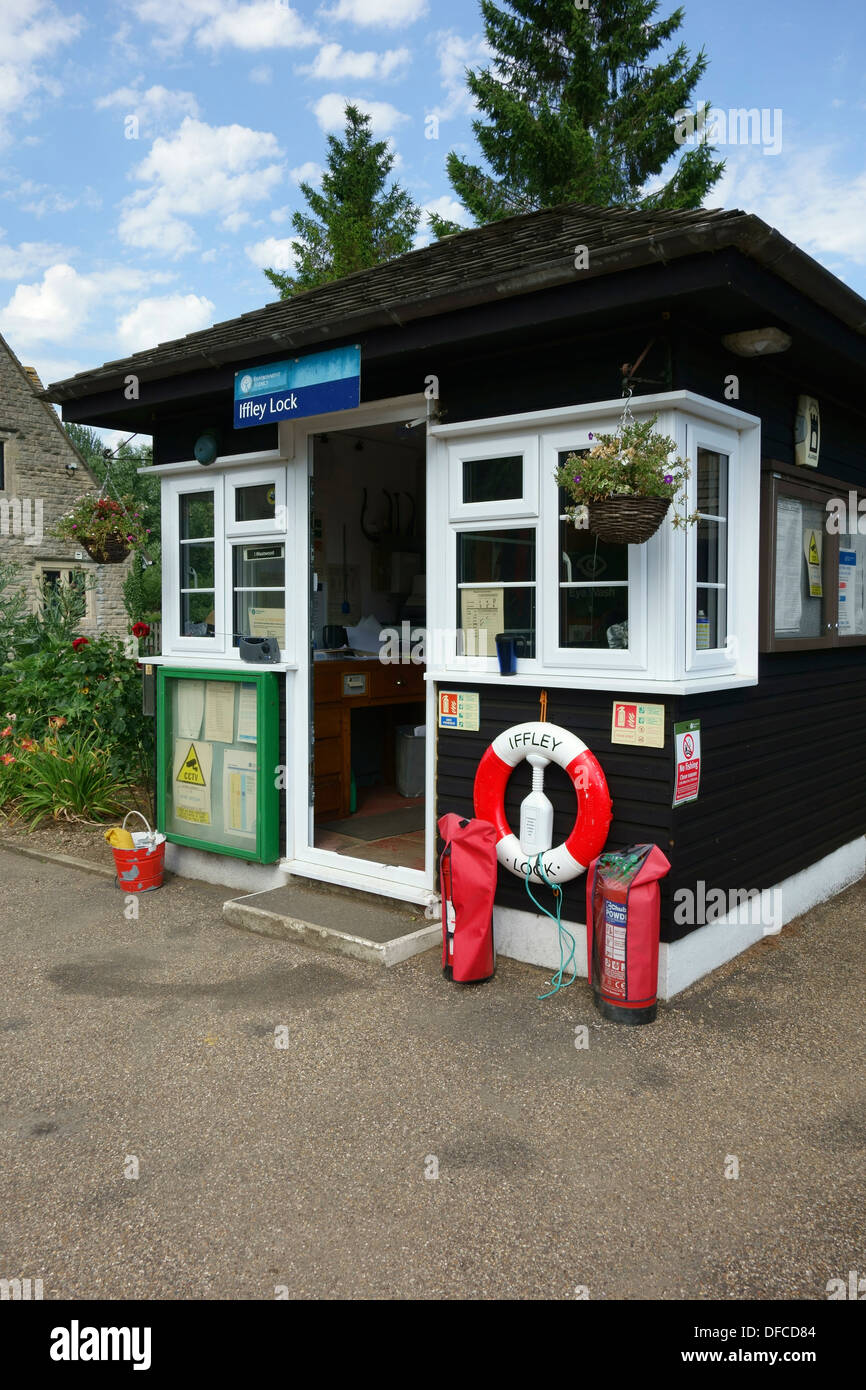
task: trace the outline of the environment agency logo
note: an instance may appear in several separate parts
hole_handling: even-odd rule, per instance
[[[240,385],[241,391],[245,394],[251,390],[253,383],[252,375],[246,374],[241,379]]]

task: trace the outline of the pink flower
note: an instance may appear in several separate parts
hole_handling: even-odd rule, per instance
[[[7,725],[0,733],[0,737],[7,737],[13,735],[13,729],[11,725]]]
[[[16,760],[13,754],[5,753],[7,754],[0,755],[0,760],[3,764],[8,765],[12,764]]]

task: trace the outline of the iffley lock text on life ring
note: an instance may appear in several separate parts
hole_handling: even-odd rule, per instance
[[[563,768],[572,783],[577,797],[578,809],[573,829],[565,842],[543,853],[542,863],[548,878],[554,882],[563,883],[578,877],[602,850],[606,841],[612,814],[612,805],[604,773],[595,757],[580,739],[561,727],[547,723],[527,722],[502,731],[485,752],[478,766],[474,786],[474,807],[476,816],[491,823],[497,832],[497,861],[520,878],[526,876],[528,863],[516,835],[512,832],[505,813],[505,793],[512,770],[532,752]],[[542,881],[533,868],[530,877],[536,884]]]

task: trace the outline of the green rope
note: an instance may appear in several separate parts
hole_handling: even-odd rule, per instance
[[[577,966],[573,963],[576,947],[575,937],[563,926],[561,919],[562,905],[562,888],[548,878],[543,863],[543,855],[539,852],[534,865],[527,859],[525,882],[528,895],[535,906],[557,926],[560,957],[560,967],[551,979],[552,989],[536,997],[540,1000],[544,1000],[572,984],[577,977]],[[554,892],[555,908],[555,915],[547,910],[536,898],[530,886],[531,874],[534,868],[541,880]],[[564,960],[563,938],[567,938],[571,946],[568,958]],[[563,979],[565,972],[572,965],[571,978]]]

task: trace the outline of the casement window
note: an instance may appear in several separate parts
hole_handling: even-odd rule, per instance
[[[599,684],[605,688],[719,689],[732,679],[747,685],[757,680],[760,420],[686,392],[672,392],[634,405],[638,418],[657,415],[657,430],[673,438],[690,471],[686,495],[677,510],[697,517],[693,525],[674,528],[670,514],[647,544],[630,545],[605,542],[567,516],[572,498],[556,484],[557,469],[572,457],[576,468],[599,434],[615,433],[622,408],[616,401],[503,419],[433,427],[431,517],[440,517],[449,535],[444,555],[431,555],[427,613],[432,626],[445,628],[456,619],[457,639],[431,667],[438,679],[476,671],[489,680],[498,674],[495,638],[500,634],[514,638],[518,675],[536,684]],[[858,543],[846,555],[844,574],[853,574],[852,624],[860,622],[856,596]],[[480,660],[482,635],[486,633],[486,660]]]
[[[839,480],[769,461],[764,465],[762,500],[762,574],[761,649],[768,652],[805,650],[866,643],[866,490],[858,490]]]
[[[164,650],[168,652],[230,655],[236,651],[241,636],[275,636],[284,652],[288,644],[285,566],[286,498],[284,465],[273,464],[265,468],[246,468],[181,479],[166,479],[163,484],[163,540],[165,609]]]
[[[52,591],[62,588],[73,589],[79,595],[82,604],[81,617],[84,622],[94,622],[93,570],[82,567],[69,568],[59,565],[55,566],[49,564],[40,566],[37,572],[40,600],[43,611]]]

